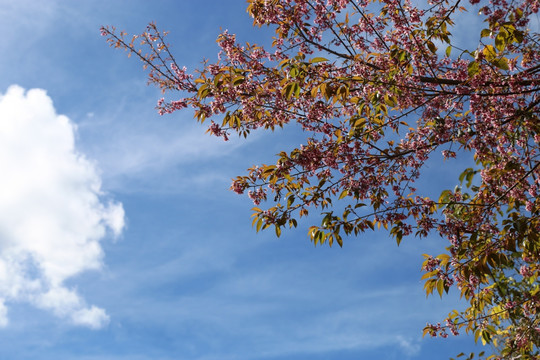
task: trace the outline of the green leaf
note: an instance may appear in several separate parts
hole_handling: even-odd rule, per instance
[[[475,75],[479,73],[480,67],[479,69],[479,64],[475,61],[473,61],[469,63],[468,68],[468,74],[470,77],[474,77]]]
[[[245,80],[244,76],[237,76],[233,81],[233,85],[236,86],[244,82]]]
[[[440,196],[438,200],[438,208],[442,208],[442,207],[446,206],[449,201],[449,198],[451,194],[451,191],[447,189],[442,191]]]
[[[504,70],[509,70],[509,66],[508,61],[507,59],[503,57],[504,58],[495,59],[490,62],[498,68]]]
[[[491,30],[487,29],[483,29],[480,34],[481,38],[487,37],[491,36],[492,33]]]
[[[283,60],[279,63],[279,65],[282,69],[283,68],[288,64],[286,63],[289,63],[291,59],[287,58]]]
[[[488,331],[484,330],[482,332],[482,344],[485,345],[491,343],[491,335]]]
[[[444,289],[444,281],[443,279],[439,279],[436,284],[437,290],[441,298],[442,298]]]
[[[428,40],[427,45],[428,49],[434,54],[436,54],[437,50],[437,48],[434,44],[433,42],[429,41]]]
[[[459,179],[460,183],[462,183],[464,179],[471,170],[473,170],[472,168],[468,168],[466,169],[460,174]]]
[[[385,104],[391,107],[395,107],[397,105],[397,101],[396,101],[395,97],[386,95],[384,95],[384,100]]]
[[[480,338],[482,331],[483,330],[478,329],[480,330],[476,330],[474,334],[474,340],[476,344],[479,338]]]
[[[343,247],[343,240],[341,236],[340,237],[339,233],[334,233],[334,236],[340,247]]]
[[[430,279],[426,281],[424,285],[424,288],[426,292],[426,297],[432,294],[435,284],[436,280],[432,279]]]
[[[522,43],[524,39],[524,35],[523,32],[519,31],[520,30],[515,30],[513,34],[513,40],[518,43]]]
[[[490,61],[497,57],[497,53],[492,45],[487,45],[482,51],[483,54],[488,61]]]
[[[311,58],[310,63],[317,63],[324,62],[328,61],[328,59],[321,57],[316,57],[312,59]]]
[[[401,230],[396,233],[396,241],[398,246],[399,246],[402,240],[403,234],[403,232]]]
[[[285,87],[282,91],[283,95],[288,99],[290,99],[293,92],[293,87],[295,83],[290,83],[285,86]]]
[[[264,219],[260,218],[259,219],[257,222],[256,228],[256,232],[259,232],[261,228],[261,227],[263,224],[263,220]]]
[[[347,196],[349,192],[347,191],[349,190],[344,189],[346,190],[343,190],[338,199],[339,200],[340,200]]]
[[[201,98],[205,98],[206,96],[209,92],[208,85],[206,84],[204,84],[200,86],[198,90],[198,97]]]
[[[366,225],[370,227],[371,230],[374,230],[375,227],[373,222],[369,220],[368,219],[365,223]]]
[[[293,91],[295,97],[299,97],[300,92],[300,88],[299,84],[295,82],[294,84],[293,82],[293,87],[292,91]]]
[[[287,206],[288,208],[291,207],[291,206],[294,202],[295,201],[295,197],[294,195],[290,195],[287,200]]]
[[[451,52],[452,48],[453,47],[449,46],[446,48],[446,52],[445,52],[447,57],[450,57]]]
[[[290,219],[289,222],[291,228],[294,227],[296,228],[298,224],[297,225],[297,220],[295,219]]]
[[[495,46],[499,51],[503,51],[505,49],[506,45],[506,39],[505,35],[501,32],[499,32],[496,37],[495,40]]]

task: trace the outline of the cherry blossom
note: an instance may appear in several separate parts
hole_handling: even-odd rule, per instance
[[[467,309],[451,312],[442,324],[425,326],[424,334],[445,337],[449,334],[472,333],[477,341],[493,345],[498,358],[539,357],[540,293],[538,282],[540,255],[540,201],[537,194],[540,183],[540,37],[530,22],[538,17],[538,0],[432,0],[427,3],[400,0],[248,0],[247,10],[256,27],[270,26],[275,32],[270,49],[254,44],[241,44],[235,35],[223,30],[216,41],[220,49],[216,62],[205,61],[203,67],[190,74],[178,64],[154,23],[142,34],[127,40],[125,34],[106,27],[100,30],[111,44],[139,57],[149,71],[149,81],[178,100],[157,102],[160,115],[191,107],[198,122],[210,122],[208,133],[227,139],[235,133],[245,138],[255,129],[273,130],[284,126],[301,128],[307,136],[299,147],[279,152],[275,164],[255,166],[233,180],[231,189],[254,200],[254,226],[259,230],[274,227],[278,237],[283,227],[297,227],[297,219],[315,212],[321,215],[321,223],[308,228],[308,235],[315,244],[342,244],[344,236],[385,228],[399,243],[408,236],[429,237],[436,235],[448,240],[447,253],[426,256],[422,269],[426,293],[443,295],[454,287],[468,303]],[[442,189],[439,198],[428,197],[416,185],[428,171],[425,162],[441,154],[445,161],[474,158],[475,166],[456,175],[456,188]],[[450,29],[464,12],[476,14],[483,25],[480,29],[471,28],[470,37],[478,42],[474,48],[464,49],[456,45]]]

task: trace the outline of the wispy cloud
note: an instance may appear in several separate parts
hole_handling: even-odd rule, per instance
[[[227,142],[205,133],[207,124],[198,124],[189,110],[160,117],[154,109],[158,93],[150,90],[144,95],[131,93],[138,103],[129,105],[118,104],[120,110],[95,112],[93,116],[87,116],[78,122],[83,148],[94,158],[98,159],[106,181],[107,188],[124,193],[158,193],[162,192],[175,193],[220,183],[224,191],[229,186],[231,178],[238,174],[227,167],[227,163],[232,164],[232,159],[240,159],[246,155],[237,150],[255,142],[262,136],[256,133],[248,140],[231,135],[231,140]],[[252,163],[245,163],[244,168],[250,167]]]
[[[154,266],[146,259],[145,270],[137,275],[138,289],[124,289],[125,294],[116,298],[133,298],[126,307],[125,303],[116,319],[130,321],[137,313],[137,321],[156,331],[174,326],[175,331],[190,334],[175,340],[175,347],[182,350],[196,345],[196,359],[293,358],[306,358],[311,354],[317,357],[342,351],[361,354],[391,351],[398,358],[416,358],[422,349],[421,329],[426,320],[442,309],[424,309],[425,296],[421,291],[422,285],[413,278],[420,274],[415,264],[417,251],[409,253],[402,248],[388,249],[393,243],[382,244],[383,239],[371,239],[369,244],[351,240],[346,249],[307,248],[292,235],[282,240],[288,245],[281,245],[274,240],[268,242],[260,237],[246,241],[247,237],[243,228],[237,235],[241,240],[218,236],[209,231],[195,242],[178,238],[179,247],[170,246],[168,262],[162,259]],[[376,273],[396,274],[396,270],[414,277],[402,283],[399,279],[381,282]],[[257,266],[246,265],[247,259],[256,259]],[[159,298],[149,298],[147,294],[160,294]],[[217,214],[209,213],[210,218]],[[142,258],[133,261],[143,262]]]
[[[108,322],[108,316],[103,309],[93,306],[88,306],[75,289],[67,288],[63,282],[83,271],[101,269],[103,252],[99,242],[109,234],[117,237],[124,227],[124,211],[121,204],[110,201],[104,202],[101,190],[101,181],[93,164],[75,149],[74,136],[75,127],[67,117],[56,114],[52,101],[43,90],[35,89],[26,92],[18,86],[12,86],[0,99],[0,224],[0,324],[6,325],[8,321],[6,303],[23,301],[53,312],[57,316],[69,319],[72,323],[98,329]]]

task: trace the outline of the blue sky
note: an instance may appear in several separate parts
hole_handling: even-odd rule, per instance
[[[346,239],[344,248],[313,247],[306,235],[308,222],[276,239],[272,231],[256,234],[251,225],[250,200],[227,191],[232,178],[254,164],[270,162],[278,151],[302,141],[301,134],[277,131],[273,134],[258,134],[246,141],[234,140],[226,143],[207,135],[187,111],[161,117],[153,110],[161,92],[148,86],[139,62],[109,48],[99,33],[100,25],[112,25],[132,33],[141,32],[150,20],[171,33],[169,38],[178,61],[193,70],[204,57],[213,57],[218,52],[214,41],[221,27],[250,42],[265,41],[264,31],[253,30],[243,0],[165,1],[120,0],[116,1],[0,0],[0,21],[5,32],[0,41],[0,172],[0,291],[0,359],[168,360],[183,359],[444,359],[475,348],[473,340],[464,336],[442,340],[421,337],[425,321],[438,322],[458,303],[455,292],[444,300],[425,297],[420,279],[421,253],[436,253],[444,244],[440,238],[405,239],[400,248],[383,232]],[[434,163],[424,185],[429,192],[433,185],[453,188],[457,170],[454,163]]]

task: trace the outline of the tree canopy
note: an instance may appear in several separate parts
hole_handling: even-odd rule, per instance
[[[111,45],[137,55],[149,71],[149,81],[174,96],[174,100],[159,99],[157,107],[161,115],[192,107],[196,120],[209,123],[208,132],[227,140],[234,132],[245,138],[256,129],[298,126],[307,134],[302,146],[278,153],[275,164],[260,164],[234,179],[231,189],[254,200],[253,223],[257,231],[273,227],[278,237],[284,228],[297,226],[297,220],[315,212],[317,221],[307,232],[314,244],[342,244],[345,237],[383,228],[399,243],[408,236],[426,237],[438,234],[449,242],[444,254],[425,255],[423,266],[426,293],[443,295],[455,286],[467,302],[466,310],[452,312],[439,324],[427,324],[423,334],[444,337],[464,331],[473,334],[476,341],[492,345],[494,351],[488,358],[529,359],[540,357],[540,287],[539,282],[540,232],[540,151],[540,36],[538,32],[538,0],[436,0],[424,1],[388,0],[247,0],[247,11],[256,27],[268,26],[275,31],[270,47],[238,42],[236,36],[224,30],[216,39],[220,49],[217,61],[204,61],[199,69],[189,72],[178,64],[163,34],[153,23],[141,34],[128,39],[126,34],[108,26],[100,29]],[[439,153],[444,158],[473,158],[475,166],[461,170],[454,189],[442,189],[439,198],[428,197],[415,185],[426,170],[426,161]],[[463,12],[477,17],[482,26],[468,29],[475,48],[463,48],[450,31]]]

